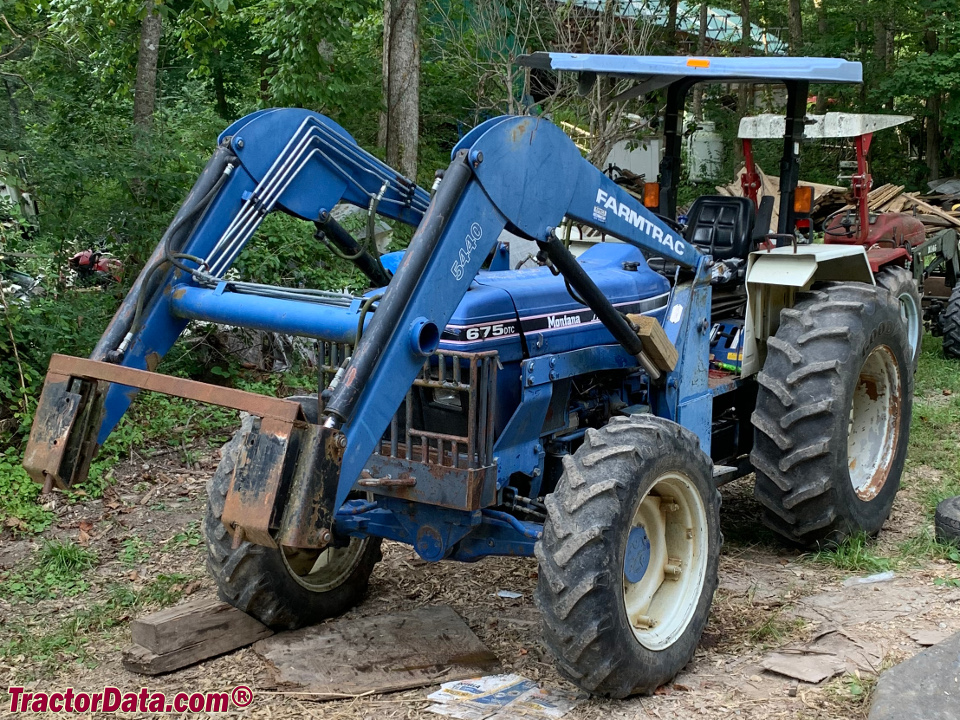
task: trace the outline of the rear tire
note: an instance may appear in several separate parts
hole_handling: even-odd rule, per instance
[[[960,359],[960,284],[953,290],[946,306],[940,316],[940,321],[943,337],[943,355],[949,359]]]
[[[560,673],[586,691],[618,699],[634,693],[650,693],[673,678],[692,658],[706,623],[718,579],[717,569],[721,540],[719,525],[719,495],[713,483],[711,460],[700,450],[697,437],[674,423],[652,416],[615,417],[604,429],[588,431],[583,446],[563,459],[564,472],[554,493],[546,497],[548,515],[542,540],[535,546],[540,572],[535,598],[542,613],[544,642],[556,659]]]
[[[899,485],[908,444],[913,395],[913,377],[909,345],[898,302],[888,293],[863,283],[828,283],[817,291],[799,294],[794,308],[782,310],[780,328],[767,342],[768,355],[758,379],[758,395],[753,420],[755,431],[751,460],[756,472],[755,496],[762,506],[764,523],[790,541],[809,547],[839,542],[853,533],[878,533],[889,514]]]
[[[359,603],[366,594],[374,565],[381,559],[380,538],[351,538],[345,547],[314,551],[285,548],[270,548],[244,541],[234,550],[231,537],[221,521],[225,499],[242,446],[249,436],[258,430],[259,418],[246,415],[240,429],[223,448],[221,462],[208,484],[208,504],[203,527],[207,550],[207,568],[217,585],[222,599],[277,631],[294,629],[339,615]]]
[[[900,302],[901,317],[907,329],[907,335],[912,353],[912,367],[915,372],[922,346],[923,328],[923,314],[920,295],[917,285],[911,273],[903,267],[895,266],[889,266],[881,269],[875,277],[877,285],[889,291]]]

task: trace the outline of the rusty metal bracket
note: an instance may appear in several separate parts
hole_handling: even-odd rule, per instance
[[[310,425],[304,432],[301,451],[294,474],[288,500],[282,517],[278,539],[283,546],[303,548],[322,548],[331,541],[335,508],[334,504],[347,437],[337,429],[324,426]]]
[[[103,396],[109,382],[239,410],[261,418],[258,431],[244,447],[228,492],[222,519],[229,532],[256,543],[276,547],[269,530],[277,525],[278,506],[283,500],[284,469],[288,462],[288,455],[295,461],[301,443],[295,442],[308,426],[300,403],[82,358],[54,355],[51,360],[24,457],[24,467],[34,480],[42,484],[52,482],[64,489],[85,478],[98,448],[96,441],[102,415]]]

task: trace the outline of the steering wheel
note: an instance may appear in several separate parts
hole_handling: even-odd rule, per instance
[[[827,216],[823,223],[823,231],[826,236],[835,237],[855,237],[859,235],[860,231],[860,224],[859,215],[855,214],[853,210],[841,208]],[[843,225],[833,228],[829,228],[830,222],[840,214],[851,215],[856,218],[856,222],[850,225]]]
[[[682,234],[685,227],[676,221],[669,218],[658,213],[651,211],[654,216],[668,225],[669,227],[677,232]]]

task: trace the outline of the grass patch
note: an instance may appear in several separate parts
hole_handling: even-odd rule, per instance
[[[870,673],[862,674],[858,672],[854,674],[846,674],[840,678],[840,682],[853,704],[866,708],[870,706],[873,694],[880,676]]]
[[[31,567],[21,570],[9,571],[0,577],[0,590],[5,596],[28,602],[61,597],[72,597],[88,589],[89,585],[83,577],[84,573],[97,564],[97,554],[75,544],[54,541],[46,543],[40,551]]]
[[[189,464],[198,461],[199,453],[188,446],[200,438],[218,434],[222,435],[235,428],[238,420],[238,412],[224,407],[210,406],[157,393],[139,393],[137,400],[110,435],[93,463],[87,480],[78,487],[91,497],[99,498],[112,479],[112,469],[122,460],[130,457],[134,449],[150,457],[143,448],[153,446],[179,447],[180,461]]]
[[[919,561],[931,559],[941,559],[950,561],[960,564],[960,549],[956,544],[940,543],[925,527],[919,534],[900,544],[898,548],[898,556],[905,561]]]
[[[133,536],[124,540],[118,553],[118,559],[123,566],[127,568],[132,568],[146,561],[150,558],[149,544],[137,536]]]
[[[878,573],[888,571],[894,567],[895,561],[887,557],[879,556],[873,549],[869,539],[863,532],[849,537],[842,542],[830,548],[820,550],[807,556],[811,561],[829,565],[844,571],[862,573]]]
[[[37,500],[42,487],[30,478],[22,466],[20,453],[15,448],[6,448],[0,456],[0,531],[4,527],[11,529],[16,534],[37,533],[47,528],[53,521],[53,513],[43,508]]]
[[[124,585],[115,585],[110,588],[106,599],[89,607],[75,611],[52,629],[47,617],[33,624],[25,622],[8,625],[0,645],[0,659],[19,665],[26,661],[30,677],[45,676],[60,669],[67,663],[93,664],[89,644],[92,639],[103,640],[96,635],[128,621],[134,612],[148,608],[160,608],[174,604],[182,597],[184,588],[194,577],[183,574],[159,575],[154,581],[139,589]]]
[[[176,548],[199,546],[203,540],[202,532],[199,520],[193,520],[184,529],[176,534],[164,543],[163,550],[170,550]]]
[[[934,482],[912,481],[917,483],[921,501],[931,515],[940,499],[960,494],[960,372],[956,361],[942,358],[942,340],[925,335],[918,371],[915,376],[915,393],[908,458],[908,466],[913,467],[924,465],[940,471],[943,475]]]

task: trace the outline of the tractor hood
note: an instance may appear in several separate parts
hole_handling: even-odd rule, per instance
[[[569,351],[577,348],[614,343],[614,339],[589,308],[573,299],[561,276],[555,276],[546,266],[527,270],[481,272],[471,286],[442,334],[441,345],[443,349],[476,352],[484,350],[498,350],[503,361],[517,360],[522,357]],[[623,312],[646,314],[661,318],[668,300],[669,284],[665,278],[650,270],[640,251],[632,246],[620,243],[600,243],[589,249],[579,258],[579,262],[612,303]]]

